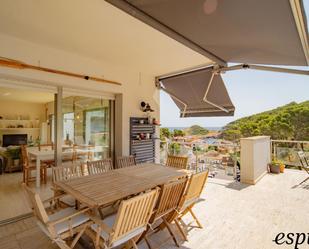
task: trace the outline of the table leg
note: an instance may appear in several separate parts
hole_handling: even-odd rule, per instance
[[[40,171],[41,161],[38,157],[36,160],[36,187],[39,188],[40,186]]]

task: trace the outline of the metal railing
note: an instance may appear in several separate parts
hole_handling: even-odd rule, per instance
[[[161,141],[160,148],[160,163],[165,164],[168,155],[188,156],[188,169],[199,171],[209,169],[211,173],[217,174],[226,178],[237,178],[239,171],[237,165],[237,153],[239,157],[239,146],[235,144],[233,145],[226,145],[227,149],[223,152],[219,152],[213,151],[217,155],[209,155],[209,151],[215,147],[220,148],[221,145],[217,144],[210,144],[208,150],[200,150],[198,149],[194,150],[190,144],[181,142],[171,141],[169,142],[165,141]],[[221,162],[223,156],[231,157],[233,161],[233,165]],[[196,148],[200,147],[197,144]]]
[[[210,156],[206,151],[193,151],[192,144],[187,143],[183,142],[171,141],[161,141],[161,145],[160,162],[164,164],[166,160],[168,154],[174,155],[187,156],[189,157],[189,169],[199,169],[208,168],[214,172],[218,172],[223,175],[233,176],[235,180],[239,176],[240,152],[240,146],[236,144],[227,146],[228,147],[227,151],[220,153],[219,151],[219,156],[215,157]],[[299,159],[297,153],[297,152],[301,150],[306,152],[309,157],[309,141],[281,140],[271,140],[271,155],[274,160],[279,160],[285,164],[288,167],[297,169],[300,165]],[[231,157],[234,162],[234,168],[228,167],[218,158],[226,156]],[[220,145],[216,145],[218,149]],[[225,145],[220,144],[224,147]]]

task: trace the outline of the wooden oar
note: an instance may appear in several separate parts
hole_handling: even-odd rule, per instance
[[[79,78],[87,80],[91,80],[104,83],[108,83],[117,85],[121,85],[121,83],[101,78],[93,77],[91,76],[78,74],[59,70],[42,67],[38,66],[30,65],[20,61],[14,60],[7,58],[0,57],[0,66],[13,68],[18,69],[29,69],[58,74],[67,76]]]

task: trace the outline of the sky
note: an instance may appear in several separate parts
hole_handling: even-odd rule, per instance
[[[233,117],[213,117],[191,118],[179,118],[179,109],[168,95],[162,91],[160,91],[160,103],[161,107],[160,114],[160,121],[163,127],[187,127],[196,124],[205,127],[221,127],[236,119],[265,111],[287,104],[294,101],[298,103],[304,101],[309,100],[309,77],[305,76],[282,73],[269,72],[250,70],[238,70],[224,73],[222,76],[231,99],[236,109]],[[305,0],[304,3],[308,21],[309,5],[309,0]],[[305,70],[309,70],[309,67],[292,67],[295,68]]]

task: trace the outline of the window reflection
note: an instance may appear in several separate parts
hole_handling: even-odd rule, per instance
[[[79,160],[83,161],[88,160],[93,160],[111,157],[111,136],[110,132],[111,120],[110,115],[111,105],[111,101],[109,100],[77,96],[71,96],[63,99],[62,111],[63,113],[63,131],[64,147],[74,147],[76,152],[74,160]]]

